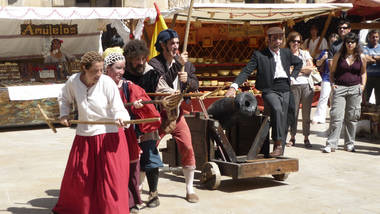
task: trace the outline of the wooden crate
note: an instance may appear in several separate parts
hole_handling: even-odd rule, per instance
[[[192,142],[196,163],[196,168],[199,169],[201,168],[203,164],[209,160],[208,151],[208,146],[207,125],[208,121],[203,118],[198,118],[193,115],[186,115],[185,118],[191,132]],[[181,166],[181,161],[180,155],[178,151],[176,143],[174,138],[167,141],[167,147],[160,150],[162,153],[163,162],[167,164],[171,167]]]

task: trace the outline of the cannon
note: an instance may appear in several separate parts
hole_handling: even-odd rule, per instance
[[[241,95],[240,97],[232,98],[224,98],[217,101],[210,105],[208,111],[210,118],[200,112],[196,112],[185,116],[191,132],[192,140],[196,162],[196,168],[201,171],[200,181],[207,189],[217,189],[221,181],[221,175],[229,176],[233,179],[238,179],[249,178],[267,175],[271,175],[275,180],[284,181],[287,177],[289,173],[298,171],[298,159],[285,157],[270,158],[269,153],[270,144],[269,137],[269,118],[257,111],[257,100],[247,95]],[[169,165],[169,167],[177,167],[181,165],[174,138],[167,141],[167,147],[162,149],[163,162]]]

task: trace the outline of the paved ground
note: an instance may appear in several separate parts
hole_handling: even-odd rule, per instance
[[[299,172],[290,174],[289,178],[284,182],[274,181],[270,176],[233,181],[228,177],[224,177],[219,189],[213,191],[202,189],[198,181],[195,182],[197,192],[202,200],[196,204],[189,204],[184,199],[185,194],[184,179],[180,176],[176,176],[170,173],[161,173],[159,188],[161,206],[157,208],[143,208],[140,213],[169,213],[194,214],[198,213],[217,214],[285,213],[293,214],[300,213],[350,213],[355,214],[380,213],[380,141],[366,138],[358,139],[355,153],[346,152],[341,147],[336,153],[324,154],[318,151],[325,142],[324,132],[328,125],[312,125],[312,134],[310,138],[313,145],[313,149],[305,149],[300,143],[304,140],[300,133],[296,138],[298,145],[286,149],[286,156],[299,158]],[[27,214],[47,214],[57,201],[61,181],[75,130],[68,128],[59,128],[57,134],[52,133],[49,129],[39,127],[34,129],[3,130],[0,134],[0,213]],[[143,200],[147,200],[147,194],[144,190]]]

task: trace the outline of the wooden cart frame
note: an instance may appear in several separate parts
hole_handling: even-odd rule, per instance
[[[218,122],[212,119],[207,119],[201,114],[197,113],[196,115],[189,115],[185,116],[191,132],[192,140],[196,162],[196,168],[201,171],[201,182],[207,189],[217,189],[221,181],[221,175],[233,177],[231,179],[237,179],[250,178],[267,175],[272,175],[275,180],[284,181],[287,177],[289,173],[298,171],[298,159],[285,157],[273,158],[269,158],[269,121],[267,116],[255,116],[241,118],[232,128],[228,128],[224,130]],[[167,143],[166,149],[161,149],[164,163],[169,164],[169,167],[175,167],[180,166],[180,159],[174,139],[170,139]]]

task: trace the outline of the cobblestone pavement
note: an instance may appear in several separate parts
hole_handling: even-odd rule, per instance
[[[325,144],[327,124],[311,125],[312,132],[310,138],[313,148],[307,150],[303,146],[303,139],[300,121],[295,147],[286,148],[286,156],[299,159],[299,172],[291,173],[288,179],[283,182],[275,181],[269,176],[238,180],[233,180],[229,177],[223,177],[219,189],[212,191],[202,188],[198,180],[195,181],[196,191],[200,198],[200,203],[190,204],[184,200],[185,194],[184,178],[162,170],[158,187],[161,204],[158,208],[147,208],[143,206],[140,213],[165,214],[179,213],[184,214],[195,214],[199,213],[216,214],[287,213],[291,214],[302,213],[350,213],[354,214],[375,213],[380,213],[380,143],[379,139],[362,138],[357,140],[355,154],[344,151],[340,140],[340,149],[334,153],[326,154],[320,152],[320,148]],[[46,128],[42,127],[30,128],[29,129],[1,130],[0,135],[0,213],[27,214],[40,214],[49,213],[57,200],[61,181],[75,131],[69,128],[59,128],[57,134]],[[149,188],[145,182],[142,198],[145,202],[148,197],[146,190]]]

